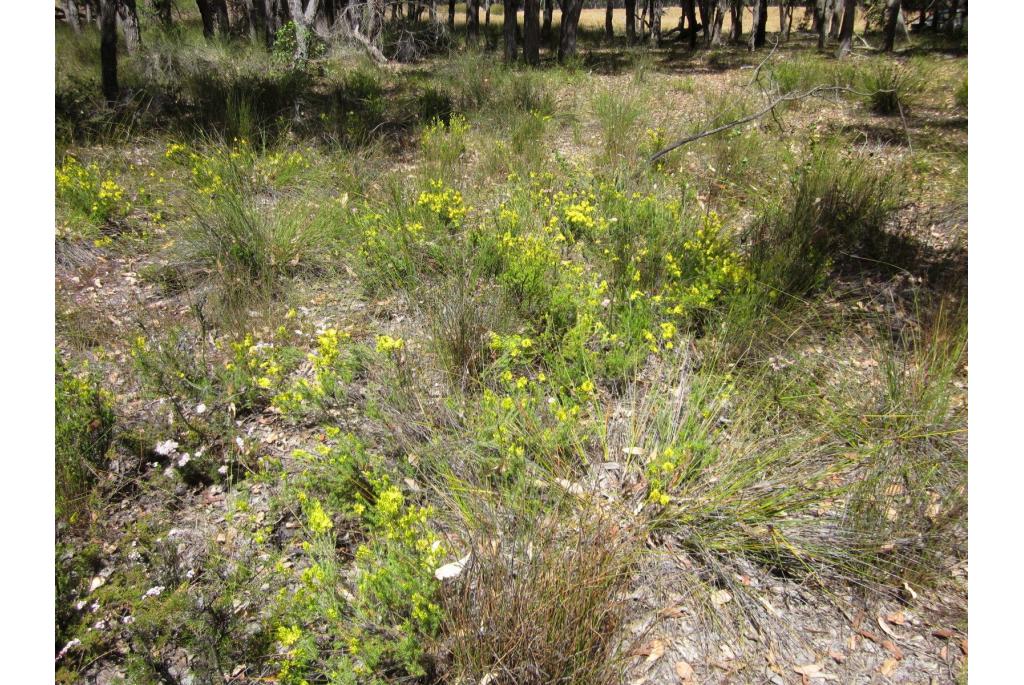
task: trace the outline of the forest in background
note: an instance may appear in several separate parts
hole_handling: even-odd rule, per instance
[[[967,4],[964,0],[772,2],[472,3],[299,0],[71,0],[55,3],[55,468],[55,682],[65,683],[323,683],[372,684],[967,682]]]

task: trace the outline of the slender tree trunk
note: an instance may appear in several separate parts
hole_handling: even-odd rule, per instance
[[[576,54],[577,30],[584,0],[567,0],[564,5],[559,37],[558,54],[558,61],[562,62]]]
[[[492,0],[485,0],[485,26],[489,27],[490,22],[491,10],[491,4]]]
[[[266,7],[263,0],[248,0],[247,7],[250,27],[255,38],[263,40],[265,44],[269,47],[272,41],[272,34],[269,29],[269,25],[267,20]]]
[[[467,10],[467,42],[477,43],[479,35],[479,0],[467,0],[466,6]]]
[[[884,28],[883,51],[890,52],[894,49],[897,25],[900,17],[902,0],[887,0],[885,20]]]
[[[741,40],[743,29],[743,15],[744,9],[743,0],[732,0],[729,8],[730,12],[731,23],[729,36],[730,42],[739,43]]]
[[[516,40],[517,20],[517,0],[503,0],[503,27],[504,49],[504,59],[507,64],[515,62],[517,58],[517,44]]]
[[[687,24],[688,42],[689,49],[692,50],[696,48],[697,32],[697,24],[696,19],[695,4],[694,0],[682,0],[682,15],[685,16]]]
[[[713,12],[712,26],[709,39],[710,45],[715,46],[721,45],[722,39],[722,30],[725,14],[727,9],[726,4],[729,0],[718,0],[714,7]]]
[[[217,26],[218,33],[223,37],[229,36],[230,32],[230,25],[226,0],[208,0]]]
[[[77,0],[64,0],[64,8],[66,20],[69,25],[75,34],[81,34],[81,25],[78,7]]]
[[[158,19],[161,25],[164,29],[169,29],[173,26],[172,19],[173,0],[153,0],[153,5]]]
[[[829,35],[834,39],[840,39],[842,21],[844,12],[843,0],[831,0],[832,7],[832,11]]]
[[[540,11],[539,0],[524,0],[524,28],[523,32],[524,42],[524,58],[527,63],[533,66],[539,65],[540,61],[539,53],[540,39],[540,20],[539,13]]]
[[[605,19],[605,37],[607,41],[611,42],[614,36],[613,29],[613,0],[607,0],[606,4]]]
[[[817,46],[819,50],[823,50],[826,43],[828,26],[831,18],[831,4],[834,0],[818,0],[816,21],[818,37],[818,41]]]
[[[208,39],[213,37],[214,33],[214,17],[213,12],[208,0],[196,0],[203,26],[203,36]]]
[[[454,32],[455,24],[455,8],[456,4],[455,0],[449,0],[448,7],[448,25],[450,30]]]
[[[100,27],[101,37],[100,50],[102,87],[103,93],[108,103],[115,103],[119,96],[119,88],[117,74],[117,0],[100,0]]]
[[[633,45],[636,40],[636,0],[625,0],[625,28],[627,44]]]
[[[125,38],[126,48],[129,54],[137,52],[141,44],[141,38],[139,22],[135,0],[121,0],[117,3],[118,7],[118,16]]]
[[[428,11],[428,18],[430,23],[434,24],[438,23],[437,0],[429,0]]]
[[[768,0],[756,0],[753,6],[754,10],[753,25],[749,44],[750,50],[754,50],[764,46],[766,42],[766,27],[768,15]]]
[[[658,47],[661,43],[661,22],[663,10],[662,0],[651,0],[650,4],[651,28],[650,43],[652,47]]]
[[[791,30],[794,11],[793,0],[780,0],[779,6],[780,16],[780,41],[785,42],[789,40]]]
[[[840,32],[840,46],[838,52],[838,57],[843,57],[851,51],[854,32],[854,27],[856,8],[856,0],[845,0],[845,4]]]

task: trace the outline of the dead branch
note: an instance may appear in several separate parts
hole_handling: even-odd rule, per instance
[[[805,91],[785,94],[777,98],[764,108],[754,113],[712,129],[706,130],[682,139],[655,153],[648,158],[648,163],[654,163],[669,153],[689,143],[730,129],[758,119],[769,114],[773,114],[776,107],[784,102],[795,101],[817,96],[827,92],[833,93],[846,92],[861,96],[868,96],[874,93],[864,93],[845,86],[830,86],[820,85]],[[890,92],[886,90],[879,90],[878,93]]]

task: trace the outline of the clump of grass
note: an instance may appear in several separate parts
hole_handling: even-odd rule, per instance
[[[517,683],[615,684],[622,669],[619,632],[626,618],[626,605],[622,597],[629,584],[629,569],[636,556],[636,538],[632,538],[607,516],[594,511],[568,512],[534,512],[508,517],[494,503],[483,501],[467,509],[468,541],[477,541],[465,550],[472,556],[455,588],[445,596],[444,642],[450,653],[452,675],[472,682]]]
[[[643,111],[641,103],[633,96],[622,95],[608,90],[597,93],[592,102],[593,111],[599,127],[603,152],[606,159],[612,162],[621,161],[633,155],[635,151],[635,135],[633,130],[641,118]]]
[[[98,385],[97,381],[87,369],[76,372],[71,369],[58,357],[56,361],[55,416],[55,430],[56,510],[58,519],[74,523],[84,508],[84,500],[96,478],[97,472],[105,466],[107,452],[112,440],[115,421],[111,396]]]
[[[876,169],[868,161],[844,154],[829,144],[814,153],[809,161],[797,171],[790,191],[782,200],[763,211],[749,230],[751,271],[758,280],[782,291],[796,295],[807,292],[820,284],[828,268],[847,251],[862,250],[869,256],[882,257],[887,238],[883,225],[899,204],[900,178],[891,171]]]
[[[968,77],[965,76],[954,92],[954,100],[957,106],[965,110],[968,108]]]
[[[469,126],[464,117],[455,114],[446,123],[437,118],[425,129],[422,135],[421,144],[427,177],[431,179],[441,179],[449,182],[459,176],[459,163],[467,148],[466,141]]]
[[[871,110],[879,115],[890,116],[905,113],[916,97],[923,89],[923,80],[918,71],[890,62],[880,62],[863,71],[860,76],[860,88],[867,93],[867,103]]]
[[[471,380],[478,378],[488,361],[490,333],[501,332],[506,328],[507,313],[499,293],[467,269],[461,273],[454,273],[431,290],[427,299],[426,312],[430,325],[431,336],[434,349],[453,386],[465,389]]]

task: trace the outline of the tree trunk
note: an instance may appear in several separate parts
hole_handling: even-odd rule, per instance
[[[154,9],[161,26],[165,29],[169,29],[173,26],[172,19],[173,0],[153,0]]]
[[[696,19],[695,4],[694,0],[682,0],[682,14],[686,17],[688,36],[688,46],[690,50],[695,49],[697,37],[697,24]]]
[[[832,10],[829,35],[832,39],[840,39],[842,21],[844,13],[843,9],[844,5],[842,4],[845,0],[831,0]]]
[[[448,7],[448,24],[449,30],[454,31],[455,25],[455,8],[456,4],[455,0],[449,0]]]
[[[118,3],[118,16],[125,38],[126,48],[129,54],[137,52],[141,44],[141,38],[139,22],[135,0],[120,0]]]
[[[117,101],[119,94],[119,88],[117,76],[117,0],[100,0],[100,25],[101,39],[100,48],[102,89],[107,102],[112,104]]]
[[[214,33],[214,19],[212,9],[208,0],[196,0],[203,26],[203,36],[208,39],[213,37]]]
[[[507,64],[511,64],[515,62],[517,57],[517,46],[516,38],[517,22],[517,0],[503,0],[503,27],[504,49],[504,59]]]
[[[613,29],[613,0],[607,0],[606,4],[605,19],[605,37],[607,41],[611,42],[614,36]]]
[[[886,52],[891,52],[894,48],[897,26],[900,17],[902,0],[887,0],[885,20],[883,45],[882,50]]]
[[[214,19],[217,25],[217,30],[221,37],[227,37],[230,33],[230,25],[226,0],[208,0],[214,16]]]
[[[650,43],[652,47],[658,47],[661,43],[661,22],[663,10],[662,4],[662,0],[651,0],[650,6],[651,28]]]
[[[729,8],[731,21],[730,32],[729,36],[730,42],[737,43],[741,42],[744,6],[742,0],[732,0]]]
[[[712,27],[709,36],[709,44],[713,46],[721,45],[722,39],[722,29],[724,21],[724,17],[727,9],[726,4],[729,0],[718,0],[714,6],[713,10]]]
[[[489,27],[490,22],[491,10],[491,4],[492,0],[485,0],[485,26]]]
[[[539,13],[540,11],[539,0],[524,0],[524,28],[523,32],[524,46],[524,58],[527,63],[533,66],[539,65],[540,61],[539,55],[540,35],[540,20]]]
[[[845,0],[845,4],[839,38],[840,38],[840,45],[837,56],[841,58],[848,54],[852,48],[852,42],[854,31],[854,27],[856,8],[856,0]]]
[[[558,50],[558,61],[563,62],[576,54],[577,29],[584,0],[566,0],[561,21]]]
[[[625,31],[627,44],[631,45],[635,43],[636,39],[636,0],[625,0]]]
[[[793,5],[793,0],[780,0],[779,6],[780,16],[780,42],[786,42],[789,40],[791,29],[794,10]]]
[[[79,34],[81,33],[81,25],[78,8],[77,0],[64,0],[64,8],[66,21],[72,29],[74,33]]]
[[[818,0],[816,22],[818,37],[818,41],[817,46],[819,50],[823,50],[826,43],[828,27],[831,16],[831,4],[834,0]]]
[[[466,6],[467,12],[467,42],[476,42],[479,36],[479,0],[467,0]]]
[[[263,0],[248,0],[247,7],[250,27],[255,38],[263,40],[268,47],[271,45],[273,36],[269,29],[269,25],[267,19],[266,7]]]
[[[753,7],[754,13],[752,30],[749,43],[751,51],[764,46],[766,42],[766,26],[768,15],[768,4],[767,0],[756,0]]]

